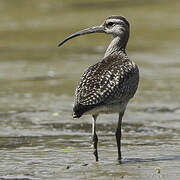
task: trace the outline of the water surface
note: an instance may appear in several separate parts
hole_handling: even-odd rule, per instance
[[[1,0],[0,5],[1,14],[0,21],[0,81],[1,85],[0,92],[0,179],[104,179],[130,179],[134,180],[145,179],[160,179],[175,180],[180,178],[180,104],[180,64],[179,55],[180,31],[179,12],[180,2],[176,0],[172,2],[165,0],[142,1],[138,0],[134,1],[108,1],[104,0],[96,1],[73,1],[43,0],[19,1]],[[114,135],[117,121],[117,115],[103,115],[98,118],[97,125],[99,140],[99,162],[95,164],[91,146],[91,116],[85,116],[77,120],[72,119],[73,94],[80,76],[87,67],[95,63],[102,58],[105,50],[111,38],[106,35],[100,34],[85,36],[71,40],[61,48],[57,48],[58,42],[70,34],[87,27],[101,24],[106,17],[113,14],[122,14],[129,19],[131,26],[131,35],[128,46],[127,53],[138,65],[140,70],[140,84],[137,94],[128,106],[123,121],[123,133],[122,148],[124,160],[122,164],[118,164],[116,160],[117,156],[115,137]]]

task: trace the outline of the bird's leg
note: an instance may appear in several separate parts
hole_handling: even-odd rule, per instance
[[[121,161],[122,158],[121,153],[121,129],[122,119],[124,112],[123,113],[119,113],[118,125],[116,131],[116,138],[118,153],[118,161]]]
[[[92,126],[92,134],[93,148],[93,152],[97,163],[98,159],[98,149],[97,151],[98,138],[96,132],[96,123],[97,115],[93,115]]]

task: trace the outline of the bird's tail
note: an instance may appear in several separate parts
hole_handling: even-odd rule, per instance
[[[73,118],[80,118],[84,113],[88,111],[94,107],[93,105],[91,106],[92,105],[87,106],[89,105],[76,104],[73,109],[74,114],[73,112]]]
[[[75,106],[73,108],[73,118],[80,118],[83,114],[85,111],[83,110],[85,110],[83,105],[79,104],[75,104]]]
[[[72,118],[80,118],[81,116],[81,114],[79,114],[75,112],[74,112],[72,116],[74,117]]]

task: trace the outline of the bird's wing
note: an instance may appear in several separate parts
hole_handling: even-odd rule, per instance
[[[93,107],[100,104],[107,103],[115,103],[115,101],[120,101],[120,100],[124,94],[123,91],[125,91],[128,87],[125,86],[126,82],[131,74],[130,72],[134,69],[136,65],[128,59],[127,55],[123,57],[115,56],[109,57],[108,55],[108,57],[104,59],[100,62],[90,67],[84,72],[78,85],[76,90],[75,97],[75,106],[80,105]]]

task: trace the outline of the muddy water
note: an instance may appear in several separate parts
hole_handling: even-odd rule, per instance
[[[0,179],[106,179],[160,179],[175,180],[180,178],[180,74],[179,46],[180,40],[179,34],[180,30],[179,13],[180,4],[179,0],[169,1],[164,0],[156,1],[108,1],[104,0],[96,2],[77,1],[39,0],[24,1],[14,0],[0,0],[1,15],[0,20],[0,103]],[[97,62],[102,56],[111,38],[101,34],[85,36],[70,41],[61,48],[57,48],[57,43],[68,35],[83,28],[102,23],[103,19],[112,14],[122,14],[128,18],[131,24],[131,36],[128,46],[128,55],[139,65],[141,78],[139,88],[135,97],[129,105],[123,120],[123,162],[120,166],[116,161],[117,153],[114,133],[117,121],[117,115],[101,115],[97,121],[99,140],[99,162],[95,163],[91,148],[91,117],[85,116],[78,120],[73,120],[71,116],[74,90],[81,74],[88,66]]]

